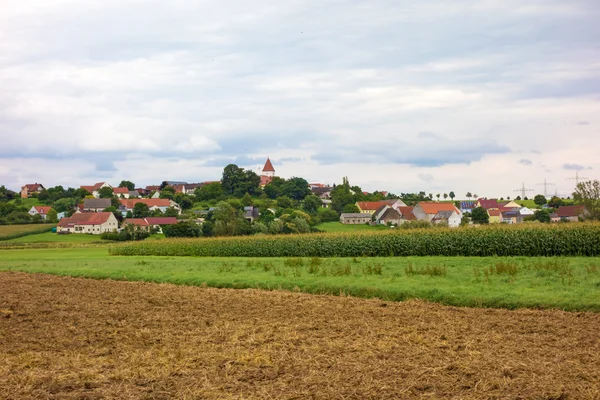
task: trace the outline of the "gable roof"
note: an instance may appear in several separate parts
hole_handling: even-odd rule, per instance
[[[492,217],[500,217],[501,215],[501,214],[500,210],[492,209],[488,209],[487,211],[489,216]]]
[[[437,214],[441,211],[453,211],[460,214],[460,211],[451,203],[446,203],[424,202],[420,202],[416,205],[419,207],[427,214]]]
[[[44,189],[43,185],[38,183],[33,183],[35,184],[27,184],[23,186],[22,185],[22,189],[26,189],[25,188],[30,192],[32,192],[42,190]]]
[[[479,199],[478,201],[481,207],[485,208],[486,209],[495,208],[499,208],[500,207],[496,199],[490,199],[492,200],[484,199]]]
[[[262,171],[265,172],[275,172],[275,170],[270,160],[268,157]]]
[[[70,217],[61,219],[58,224],[58,226],[63,226],[86,225],[100,225],[106,223],[111,216],[114,215],[110,212],[99,212],[97,213],[75,213]]]
[[[147,205],[151,208],[152,207],[170,207],[172,202],[168,199],[119,199],[122,205],[127,209],[133,209],[136,203],[143,203]]]
[[[356,203],[357,207],[361,210],[377,210],[383,206],[390,205],[392,205],[387,201],[377,201],[373,202],[358,202]]]
[[[402,206],[398,208],[404,220],[415,220],[417,219],[413,212],[414,208],[413,206]]]
[[[452,210],[441,210],[443,211],[439,211],[434,217],[433,220],[447,220],[456,212]]]
[[[402,218],[400,213],[396,210],[390,207],[388,207],[379,218],[379,220],[399,220]]]
[[[85,198],[83,201],[83,209],[104,209],[110,207],[112,203],[110,198]]]
[[[128,224],[134,225],[137,226],[149,226],[149,224],[145,219],[139,218],[129,218],[131,219],[126,219],[123,221],[123,225]]]
[[[340,218],[372,218],[371,214],[367,213],[342,213],[340,216]]]
[[[584,214],[585,212],[585,207],[582,205],[575,205],[571,206],[560,206],[556,212],[556,214],[560,217],[577,217]]]
[[[129,193],[129,189],[126,187],[116,187],[118,188],[113,188],[113,193],[116,194],[127,194]]]
[[[176,217],[148,217],[144,219],[146,220],[146,222],[150,225],[170,225],[177,224],[177,221],[178,222]]]
[[[33,206],[38,213],[41,214],[47,214],[52,207],[50,206]]]
[[[100,189],[105,183],[106,182],[98,182],[93,185],[89,186],[80,186],[80,188],[84,189],[91,193]]]
[[[463,209],[473,209],[477,207],[477,202],[473,201],[464,201],[460,202],[460,208]]]

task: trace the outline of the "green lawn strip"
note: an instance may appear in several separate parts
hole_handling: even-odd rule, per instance
[[[396,301],[418,298],[450,305],[463,306],[514,308],[553,308],[575,311],[600,311],[600,258],[567,258],[487,257],[418,257],[396,258],[320,258],[319,272],[310,274],[311,258],[302,259],[303,266],[290,266],[290,259],[280,258],[153,257],[147,256],[108,256],[107,248],[73,248],[65,249],[6,250],[0,253],[0,271],[19,271],[94,278],[168,283],[225,288],[253,288],[296,291],[318,294],[345,295]],[[514,276],[506,274],[484,274],[485,270],[500,263],[515,263],[519,270]],[[424,271],[429,267],[446,268],[444,276],[410,275],[406,273],[409,262],[416,271]],[[539,265],[546,265],[554,259],[568,263],[567,272],[541,269]],[[364,272],[381,266],[381,275]],[[343,273],[349,269],[350,275],[335,276],[331,273]]]
[[[96,242],[100,242],[101,240],[99,235],[82,234],[59,234],[50,232],[41,233],[12,239],[6,241],[8,242],[19,243],[37,243],[44,242],[53,243],[58,242],[79,243]]]

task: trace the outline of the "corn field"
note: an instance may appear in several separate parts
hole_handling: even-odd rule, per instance
[[[571,224],[469,227],[456,229],[405,230],[378,232],[341,233],[240,237],[181,239],[170,239],[158,241],[147,241],[111,246],[110,255],[189,256],[235,257],[345,257],[394,256],[600,256],[600,223],[573,223]]]

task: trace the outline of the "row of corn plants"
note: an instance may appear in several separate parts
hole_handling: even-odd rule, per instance
[[[401,230],[395,231],[267,236],[178,239],[138,242],[112,246],[109,251],[113,255],[190,256],[235,257],[359,257],[382,256],[600,256],[600,223],[573,223],[569,224],[471,227],[452,229]]]

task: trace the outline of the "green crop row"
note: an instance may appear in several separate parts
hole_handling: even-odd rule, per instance
[[[109,254],[116,255],[188,256],[241,257],[357,257],[380,256],[600,256],[600,223],[573,223],[572,224],[470,227],[454,229],[400,230],[396,231],[267,236],[179,239],[138,242],[112,246]]]

